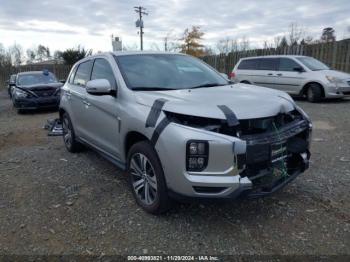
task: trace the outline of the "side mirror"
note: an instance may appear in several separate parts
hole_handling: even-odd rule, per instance
[[[94,95],[109,95],[113,94],[113,91],[111,87],[110,82],[106,79],[97,79],[89,81],[86,84],[86,90],[89,94]]]
[[[225,79],[229,79],[228,75],[225,73],[220,73],[222,77],[223,76]]]
[[[9,82],[9,86],[12,87],[12,86],[16,86],[16,83],[14,82]]]
[[[306,71],[301,67],[295,67],[294,66],[293,71],[294,71],[301,73]]]

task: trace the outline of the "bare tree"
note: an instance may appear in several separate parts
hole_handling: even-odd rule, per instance
[[[299,43],[299,42],[303,37],[305,33],[305,30],[296,23],[291,23],[289,27],[289,31],[287,35],[288,36],[289,44],[290,46],[295,45]]]
[[[172,32],[168,32],[166,36],[163,38],[164,44],[164,51],[172,52],[177,51],[180,47],[178,43],[177,42],[177,38],[174,36],[173,36]]]
[[[216,42],[216,47],[220,54],[228,54],[231,50],[232,52],[231,46],[232,40],[230,38],[226,37],[226,38],[218,40],[217,44]]]
[[[231,41],[231,52],[237,52],[239,49],[238,41],[239,40],[235,39]]]
[[[10,53],[6,50],[4,46],[0,43],[0,71],[4,68],[8,68],[12,66],[12,61]]]
[[[248,38],[245,37],[247,36],[243,36],[243,38],[238,42],[239,48],[239,50],[244,51],[249,50],[250,46],[250,42]]]
[[[14,66],[18,66],[22,64],[23,58],[23,50],[22,46],[16,43],[13,44],[13,45],[9,47],[9,52],[11,57],[12,63]]]
[[[276,36],[276,38],[275,36],[273,41],[274,43],[274,47],[277,48],[279,47],[281,42],[282,38],[281,36]]]

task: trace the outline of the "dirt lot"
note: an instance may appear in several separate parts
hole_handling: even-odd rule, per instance
[[[286,188],[270,197],[252,201],[228,202],[196,204],[178,204],[168,213],[160,217],[149,215],[142,211],[135,203],[127,186],[126,175],[94,152],[87,150],[78,154],[70,154],[65,150],[61,137],[48,137],[42,126],[48,118],[56,118],[57,112],[36,112],[19,115],[13,108],[4,90],[0,94],[0,254],[85,254],[106,255],[121,254],[125,255],[138,254],[213,254],[217,255],[240,254],[313,254],[317,255],[350,254],[350,100],[327,102],[312,104],[302,101],[297,102],[311,117],[314,123],[311,168],[300,176]]]

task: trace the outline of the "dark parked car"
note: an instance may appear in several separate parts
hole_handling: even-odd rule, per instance
[[[17,75],[15,85],[12,92],[12,98],[14,107],[18,109],[19,112],[27,109],[50,108],[57,108],[59,104],[60,98],[60,90],[63,84],[57,80],[54,74],[46,70],[42,71],[35,71],[19,73]]]
[[[15,84],[16,78],[16,74],[12,74],[9,79],[10,80],[6,81],[8,88],[8,93],[11,98],[12,96],[12,89]]]

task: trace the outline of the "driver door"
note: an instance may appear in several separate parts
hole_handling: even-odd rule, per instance
[[[119,158],[120,154],[119,139],[119,123],[118,119],[119,115],[118,108],[118,100],[117,95],[94,95],[87,93],[86,98],[87,103],[86,108],[87,115],[89,119],[88,127],[89,131],[89,141],[96,147],[105,153],[111,154],[115,157]],[[91,74],[91,80],[100,79],[107,79],[114,90],[116,91],[115,94],[117,94],[117,86],[115,77],[110,63],[104,58],[95,58]]]

